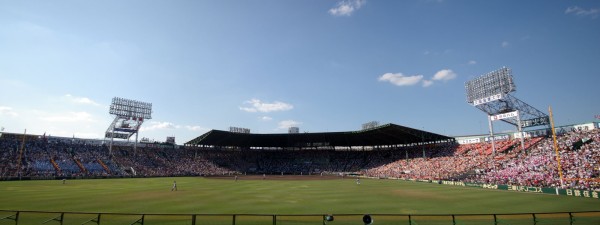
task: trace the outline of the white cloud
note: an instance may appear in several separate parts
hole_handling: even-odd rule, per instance
[[[503,48],[507,48],[510,44],[508,41],[503,41],[501,44],[501,45]]]
[[[433,81],[429,80],[423,80],[423,82],[422,86],[424,87],[428,87],[432,85],[433,83]]]
[[[386,73],[384,74],[377,79],[380,81],[386,81],[398,86],[409,86],[414,85],[418,83],[423,79],[423,75],[420,75],[406,76],[401,73],[395,73],[397,74],[390,73]]]
[[[85,111],[75,110],[63,104],[56,104],[59,99],[50,97],[52,105],[60,106],[58,110],[53,107],[44,107],[44,110],[32,109],[21,109],[14,111],[18,116],[14,117],[9,120],[1,119],[4,117],[0,116],[0,125],[4,126],[10,132],[22,132],[25,128],[29,134],[41,134],[45,133],[49,135],[71,137],[74,133],[76,137],[95,138],[100,138],[104,136],[104,132],[112,120],[106,114],[104,110],[100,114],[100,109],[96,110]]]
[[[181,127],[170,122],[162,122],[156,121],[152,121],[146,126],[142,125],[142,126],[140,129],[140,131],[152,131],[156,130],[173,129],[179,128]]]
[[[65,123],[86,122],[96,122],[93,118],[92,114],[91,114],[87,112],[66,112],[68,113],[64,113],[52,115],[45,115],[40,117],[41,120],[49,122],[61,122]]]
[[[99,106],[101,105],[92,100],[86,97],[79,97],[73,96],[69,94],[66,94],[64,97],[69,101],[78,104],[83,104],[90,105]]]
[[[423,79],[425,76],[421,75],[406,76],[401,73],[397,73],[395,74],[391,73],[387,73],[383,75],[378,78],[379,81],[386,81],[398,86],[408,86],[415,85],[421,83],[422,87],[429,87],[433,85],[435,81],[446,81],[454,79],[458,76],[456,73],[449,69],[445,69],[438,71],[430,80]]]
[[[77,138],[95,138],[100,137],[104,134],[89,132],[76,132],[72,134]],[[60,135],[58,136],[62,136],[64,135]]]
[[[170,130],[181,129],[185,129],[189,131],[206,131],[210,130],[206,128],[201,126],[195,125],[183,125],[185,126],[175,124],[171,122],[150,121],[148,124],[143,125],[140,129],[140,131],[151,131]]]
[[[273,118],[267,116],[263,116],[258,118],[261,120],[264,121],[271,121]]]
[[[50,130],[46,132],[45,133],[49,136],[67,137],[84,138],[97,138],[102,137],[105,135],[103,133],[87,132],[70,132],[63,130]]]
[[[359,9],[365,4],[366,4],[366,0],[344,0],[338,2],[336,7],[332,8],[328,11],[331,15],[338,16],[348,16],[352,15],[353,12]]]
[[[208,129],[200,126],[195,126],[188,125],[184,126],[187,130],[194,131],[208,131]]]
[[[265,112],[263,113],[278,111],[285,111],[293,109],[293,105],[287,103],[276,101],[272,103],[267,103],[262,101],[258,99],[252,99],[250,100],[245,102],[245,104],[249,104],[253,106],[251,107],[239,107],[240,110],[248,112]]]
[[[469,60],[467,64],[470,65],[474,65],[478,63],[474,60],[470,60],[470,62]]]
[[[0,116],[7,115],[5,116],[16,117],[19,115],[18,113],[14,111],[12,107],[2,106],[0,106]]]
[[[432,79],[437,81],[438,80],[446,81],[451,80],[456,78],[457,74],[452,71],[453,70],[448,69],[444,69],[439,71],[433,76],[433,78]]]
[[[599,14],[600,16],[600,9],[598,8],[584,9],[577,6],[571,6],[573,7],[569,7],[565,10],[565,14],[573,14],[582,17],[590,17],[594,19],[598,17]]]
[[[294,127],[299,125],[303,123],[292,120],[283,120],[285,121],[280,121],[278,124],[278,129],[288,129],[290,127]]]

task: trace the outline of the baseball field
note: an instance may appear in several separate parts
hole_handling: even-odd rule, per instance
[[[81,224],[85,222],[96,222],[97,213],[106,213],[99,224],[141,224],[140,215],[122,215],[118,214],[172,214],[168,215],[149,215],[143,219],[144,224],[191,224],[189,214],[198,214],[204,216],[196,218],[197,224],[232,224],[231,214],[239,214],[236,224],[305,224],[322,224],[322,215],[329,214],[336,216],[332,224],[362,224],[362,222],[346,223],[342,221],[361,220],[355,215],[370,214],[374,215],[376,223],[383,224],[394,214],[403,214],[399,221],[412,220],[410,224],[454,224],[449,216],[442,218],[443,222],[435,223],[435,219],[425,219],[425,215],[458,214],[522,214],[524,221],[532,221],[530,213],[567,212],[600,211],[600,200],[591,198],[581,198],[532,193],[525,193],[395,180],[361,179],[359,184],[352,178],[309,176],[280,176],[252,177],[240,176],[237,181],[232,177],[211,178],[197,177],[110,179],[68,180],[64,183],[60,180],[24,181],[12,181],[0,182],[0,211],[0,219],[0,224],[15,224],[13,211],[50,211],[55,213],[21,212],[19,224],[41,224],[46,221],[50,224],[57,224],[61,212],[77,212],[86,214],[66,214],[62,224]],[[492,220],[491,216],[464,216],[463,224],[484,224]],[[562,224],[561,222],[551,223],[553,216],[558,221],[565,221],[569,214],[548,215],[546,220],[543,214],[536,219],[547,221],[541,224]],[[589,218],[580,218],[578,225],[599,222],[600,213],[587,213]],[[173,181],[177,182],[177,191],[172,191]],[[267,215],[281,215],[276,220]],[[390,214],[386,218],[377,214]],[[282,219],[286,214],[290,219]],[[294,215],[314,215],[302,217]],[[405,218],[409,214],[414,217]]]

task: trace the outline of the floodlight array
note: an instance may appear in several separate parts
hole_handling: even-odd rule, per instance
[[[512,72],[510,68],[504,67],[503,68],[490,72],[465,83],[465,87],[467,96],[467,102],[484,112],[490,116],[496,116],[515,111],[519,111],[519,118],[514,117],[500,118],[500,120],[516,126],[520,126],[521,128],[545,125],[549,124],[549,117],[543,112],[535,108],[508,93],[516,91],[516,87],[513,81]]]
[[[495,96],[502,96],[512,92],[516,91],[516,87],[513,80],[511,69],[505,67],[491,72],[476,78],[465,83],[465,87],[467,94],[467,102],[473,104],[489,98]]]
[[[288,133],[292,134],[296,134],[299,133],[299,127],[289,127],[288,129]]]
[[[114,97],[111,104],[109,113],[120,117],[124,117],[133,118],[138,120],[145,119],[151,119],[152,109],[152,103],[143,102],[139,101],[122,98]]]
[[[166,143],[175,144],[175,137],[173,136],[169,137],[166,138]]]
[[[241,133],[248,134],[250,133],[250,129],[248,128],[234,127],[230,127],[229,130],[230,132],[237,133]]]
[[[367,130],[375,128],[379,126],[379,122],[377,121],[370,121],[372,122],[368,122],[361,125],[362,129],[363,130]]]

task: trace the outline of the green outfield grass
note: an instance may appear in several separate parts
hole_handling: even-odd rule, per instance
[[[362,179],[360,186],[352,179],[317,180],[240,180],[236,182],[232,179],[209,179],[197,177],[172,178],[69,180],[64,184],[58,180],[32,181],[16,181],[0,182],[0,209],[8,210],[55,211],[82,212],[168,214],[358,214],[488,214],[593,211],[600,211],[600,200],[596,199],[531,193],[524,193],[394,180]],[[177,181],[179,191],[170,191],[174,179]],[[230,218],[224,217],[225,222],[230,224]],[[135,220],[135,216],[124,220]],[[80,219],[92,217],[87,215]]]

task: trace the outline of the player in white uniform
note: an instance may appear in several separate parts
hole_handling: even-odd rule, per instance
[[[174,181],[173,184],[171,191],[177,191],[177,188],[176,181]]]

